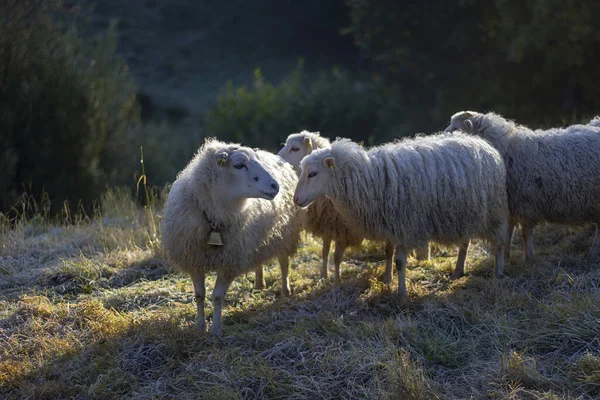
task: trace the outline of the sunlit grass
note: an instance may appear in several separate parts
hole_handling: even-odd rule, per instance
[[[216,338],[193,327],[196,311],[190,278],[171,269],[161,257],[160,247],[152,231],[160,219],[160,201],[146,209],[140,208],[130,193],[118,190],[107,192],[93,217],[71,217],[71,223],[49,218],[2,219],[0,230],[0,397],[15,398],[288,398],[425,399],[472,398],[591,399],[600,396],[600,264],[589,264],[582,257],[592,233],[587,229],[567,229],[543,226],[536,230],[536,250],[540,255],[534,264],[520,261],[520,238],[516,235],[512,260],[506,267],[507,279],[493,279],[493,260],[482,243],[473,243],[467,260],[466,277],[451,280],[457,249],[434,246],[430,262],[409,258],[407,277],[410,302],[404,303],[396,297],[396,281],[390,286],[383,284],[384,258],[382,244],[366,241],[361,249],[349,249],[342,265],[342,282],[319,279],[321,243],[305,234],[299,251],[292,261],[290,277],[293,294],[288,299],[280,296],[280,272],[275,260],[264,267],[268,290],[254,291],[252,272],[236,279],[229,291],[224,312],[224,337]],[[216,278],[212,275],[206,280],[209,295]],[[209,323],[212,317],[211,299],[206,303]]]

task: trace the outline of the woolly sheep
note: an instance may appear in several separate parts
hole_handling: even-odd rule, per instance
[[[307,208],[306,219],[306,229],[314,235],[321,238],[323,243],[322,250],[322,257],[321,278],[328,278],[328,259],[331,241],[335,241],[334,263],[336,280],[340,280],[340,264],[346,248],[361,245],[364,235],[356,231],[335,209],[330,199],[323,197],[317,199]],[[326,138],[320,136],[319,132],[310,132],[305,130],[301,132],[289,135],[278,155],[291,164],[299,175],[300,171],[300,161],[314,150],[331,147],[330,141]],[[385,248],[386,266],[383,280],[386,284],[392,281],[393,243],[386,242]],[[416,254],[418,259],[429,259],[429,249],[427,245],[424,249],[419,249]]]
[[[484,114],[472,111],[461,111],[452,116],[447,131],[460,130],[483,138],[499,150],[505,160],[507,171],[507,187],[511,217],[511,229],[516,223],[520,223],[524,242],[525,259],[530,262],[533,258],[533,230],[535,225],[543,221],[576,225],[591,222],[596,222],[596,236],[587,255],[588,259],[596,259],[600,253],[600,233],[598,226],[600,219],[600,129],[600,119],[596,118],[586,125],[573,125],[566,128],[557,128],[546,130],[533,130],[508,120],[495,113]]]
[[[394,242],[399,295],[406,296],[405,272],[408,249],[424,246],[431,240],[444,244],[460,244],[460,250],[455,275],[462,275],[470,238],[480,237],[488,240],[496,247],[496,275],[501,278],[503,269],[504,246],[508,239],[508,212],[505,169],[500,154],[484,140],[458,133],[430,135],[398,141],[367,150],[348,139],[339,139],[333,142],[330,148],[315,151],[301,161],[301,173],[293,201],[301,207],[305,207],[324,194],[331,199],[335,207],[345,218],[353,220],[360,229],[379,240]]]
[[[208,138],[185,169],[180,172],[169,193],[163,213],[162,226],[163,245],[170,263],[180,270],[190,274],[193,282],[198,314],[197,327],[205,329],[204,301],[205,297],[205,274],[216,270],[217,278],[212,297],[214,311],[211,332],[218,335],[222,329],[221,317],[224,298],[228,289],[234,278],[253,269],[262,271],[261,264],[275,257],[279,260],[282,273],[282,293],[286,296],[289,292],[288,268],[290,256],[296,252],[303,222],[302,213],[292,202],[293,191],[297,181],[297,176],[292,167],[274,154]],[[215,241],[214,232],[218,232],[222,238],[222,246],[208,244]]]
[[[588,125],[600,127],[600,116],[595,116],[589,123],[588,121]]]

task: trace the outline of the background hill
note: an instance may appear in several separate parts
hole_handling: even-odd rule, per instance
[[[7,0],[0,4],[0,11],[8,18],[0,19],[0,167],[6,172],[0,178],[0,209],[9,211],[23,191],[40,200],[46,192],[53,199],[51,207],[59,211],[64,201],[90,210],[106,186],[133,185],[139,175],[139,147],[144,146],[149,178],[154,185],[170,183],[205,137],[213,136],[275,151],[287,134],[305,129],[316,130],[331,138],[346,137],[372,145],[421,132],[430,133],[444,128],[453,112],[464,109],[493,110],[532,127],[548,127],[586,121],[600,110],[600,95],[594,85],[600,78],[600,35],[594,16],[600,14],[600,3],[590,0],[575,2],[533,0],[525,3],[428,0],[421,2],[383,0],[281,1],[136,0],[124,1]]]
[[[200,125],[208,108],[214,105],[220,89],[230,80],[236,86],[252,83],[253,71],[258,67],[272,82],[277,82],[295,67],[299,58],[305,59],[307,68],[314,72],[342,65],[354,69],[359,66],[359,50],[353,45],[351,36],[341,37],[339,29],[349,23],[347,8],[342,0],[324,2],[313,0],[299,2],[289,0],[277,1],[259,0],[250,2],[238,0],[208,1],[175,1],[139,0],[127,1],[109,0],[100,2],[80,0],[83,6],[95,5],[91,14],[91,26],[94,31],[106,30],[112,19],[117,19],[118,43],[117,52],[125,58],[139,86],[143,105],[149,116],[164,117],[174,122],[187,116]]]

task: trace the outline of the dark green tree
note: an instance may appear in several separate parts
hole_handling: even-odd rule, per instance
[[[115,29],[90,39],[82,39],[77,30],[82,21],[77,11],[60,0],[5,0],[0,5],[0,164],[3,169],[0,178],[0,210],[6,210],[14,204],[18,194],[25,189],[38,198],[44,190],[48,193],[54,205],[60,207],[63,199],[75,203],[81,200],[88,206],[103,191],[106,185],[124,179],[125,167],[135,155],[127,150],[131,142],[130,134],[139,117],[134,85],[126,66],[115,54]]]
[[[600,31],[593,18],[600,10],[600,4],[592,0],[577,1],[541,0],[526,1],[500,0],[487,2],[471,0],[438,1],[347,0],[352,22],[345,32],[353,35],[356,44],[365,50],[367,56],[372,57],[375,70],[392,86],[397,86],[406,101],[410,99],[411,113],[417,119],[415,123],[418,130],[433,130],[442,128],[452,112],[463,109],[495,110],[520,121],[535,124],[553,124],[570,122],[593,114],[600,108],[600,98],[593,85],[600,77],[600,70],[596,68],[600,47]]]

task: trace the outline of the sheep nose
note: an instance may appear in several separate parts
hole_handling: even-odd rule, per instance
[[[278,183],[275,182],[271,184],[271,188],[275,190],[275,191],[279,191],[279,187]]]

